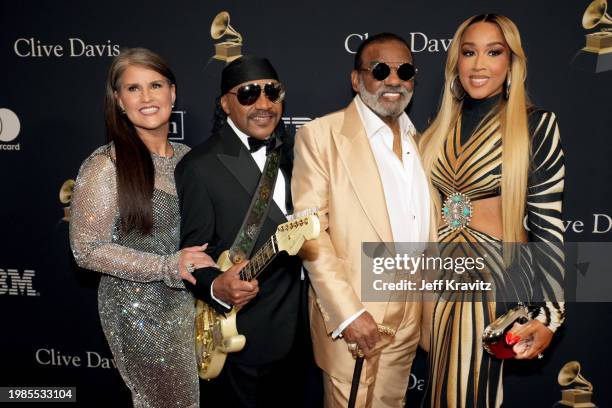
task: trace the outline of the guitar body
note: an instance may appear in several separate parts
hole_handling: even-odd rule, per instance
[[[237,319],[238,308],[234,308],[225,315],[218,313],[204,301],[196,300],[196,319],[195,323],[196,335],[196,356],[200,378],[209,380],[217,377],[222,370],[228,353],[237,352],[243,349],[246,343],[246,337],[238,333],[237,326]],[[290,255],[296,255],[305,241],[317,238],[320,230],[319,218],[315,215],[308,215],[285,223],[278,226],[276,232],[249,262],[241,272],[241,279],[250,280],[256,277],[279,252],[285,252]],[[227,271],[233,264],[229,257],[229,251],[224,251],[220,256],[217,262],[221,271]]]
[[[199,358],[199,374],[201,378],[207,380],[215,378],[220,374],[226,360],[228,352],[237,352],[243,349],[246,343],[246,338],[238,333],[236,321],[237,314],[236,307],[224,315],[217,312],[205,302],[198,300],[196,302],[196,331],[198,334],[196,338],[196,351]],[[217,263],[222,271],[227,270],[233,265],[229,258],[229,251],[224,251],[220,256]]]

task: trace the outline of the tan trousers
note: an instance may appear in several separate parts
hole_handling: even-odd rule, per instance
[[[412,362],[415,356],[419,338],[419,326],[410,321],[408,324],[400,328],[389,344],[385,345],[379,353],[364,362],[355,408],[399,408],[403,407],[409,379]],[[324,394],[324,408],[347,408],[351,385],[351,379],[337,379],[323,372]]]

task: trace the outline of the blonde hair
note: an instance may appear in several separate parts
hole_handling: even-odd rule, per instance
[[[422,153],[425,170],[430,174],[447,138],[455,126],[463,103],[454,97],[451,88],[451,84],[458,74],[458,63],[461,38],[468,27],[478,22],[489,22],[498,26],[511,52],[510,73],[511,84],[507,101],[502,99],[499,115],[489,116],[493,121],[499,116],[502,139],[502,175],[501,180],[503,241],[507,243],[521,242],[524,233],[523,224],[527,191],[527,182],[530,151],[527,116],[527,108],[528,102],[525,89],[526,69],[526,58],[521,42],[519,31],[515,24],[507,17],[494,14],[471,16],[460,25],[455,34],[448,52],[445,70],[445,86],[440,110],[430,127],[425,131],[419,142],[419,147]],[[440,208],[440,198],[436,196],[436,209]]]

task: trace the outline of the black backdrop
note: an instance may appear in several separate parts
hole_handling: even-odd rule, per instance
[[[459,23],[472,14],[495,12],[507,15],[519,25],[529,62],[528,88],[535,104],[557,113],[566,156],[566,193],[564,217],[568,227],[566,241],[612,241],[612,203],[610,156],[612,72],[581,71],[570,63],[585,41],[581,18],[590,0],[558,1],[390,1],[282,2],[209,1],[139,2],[108,0],[103,2],[45,1],[3,2],[0,6],[0,70],[3,79],[0,94],[0,163],[2,208],[0,220],[0,386],[77,386],[78,406],[129,406],[129,394],[118,376],[99,325],[96,303],[97,275],[75,268],[69,251],[67,222],[62,220],[65,205],[57,197],[64,180],[74,178],[81,162],[95,147],[105,143],[102,110],[103,88],[107,67],[119,47],[144,46],[163,54],[173,68],[178,80],[178,101],[173,118],[173,137],[192,146],[206,139],[211,123],[213,102],[218,93],[218,62],[208,63],[214,47],[208,31],[213,18],[221,9],[231,12],[231,24],[244,36],[243,52],[267,56],[272,60],[289,92],[284,116],[291,132],[304,121],[344,107],[351,100],[349,77],[354,51],[365,35],[385,31],[397,32],[411,41],[419,73],[410,116],[421,131],[438,103],[448,42]],[[601,407],[612,406],[612,392],[606,386],[605,373],[611,358],[612,329],[608,328],[612,306],[607,303],[573,303],[569,305],[567,322],[543,361],[509,364],[506,369],[505,407],[551,406],[560,396],[556,375],[566,361],[579,360],[583,374],[595,384],[595,400]],[[423,358],[419,356],[411,382],[410,401],[418,400],[424,385]],[[16,136],[16,115],[21,130]]]

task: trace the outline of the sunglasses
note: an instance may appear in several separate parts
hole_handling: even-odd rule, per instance
[[[241,86],[236,92],[227,92],[236,96],[238,101],[241,105],[246,106],[253,105],[259,98],[262,91],[262,86],[256,83]],[[285,90],[283,84],[276,82],[278,83],[267,83],[263,86],[263,90],[264,94],[269,101],[273,103],[280,103],[284,100],[285,94]]]
[[[412,64],[408,63],[403,63],[396,66],[392,67],[388,64],[384,62],[376,62],[369,68],[362,68],[359,70],[366,71],[370,71],[372,75],[376,80],[380,81],[384,81],[391,73],[392,68],[396,70],[397,75],[399,79],[403,81],[407,81],[412,80],[418,71]]]

